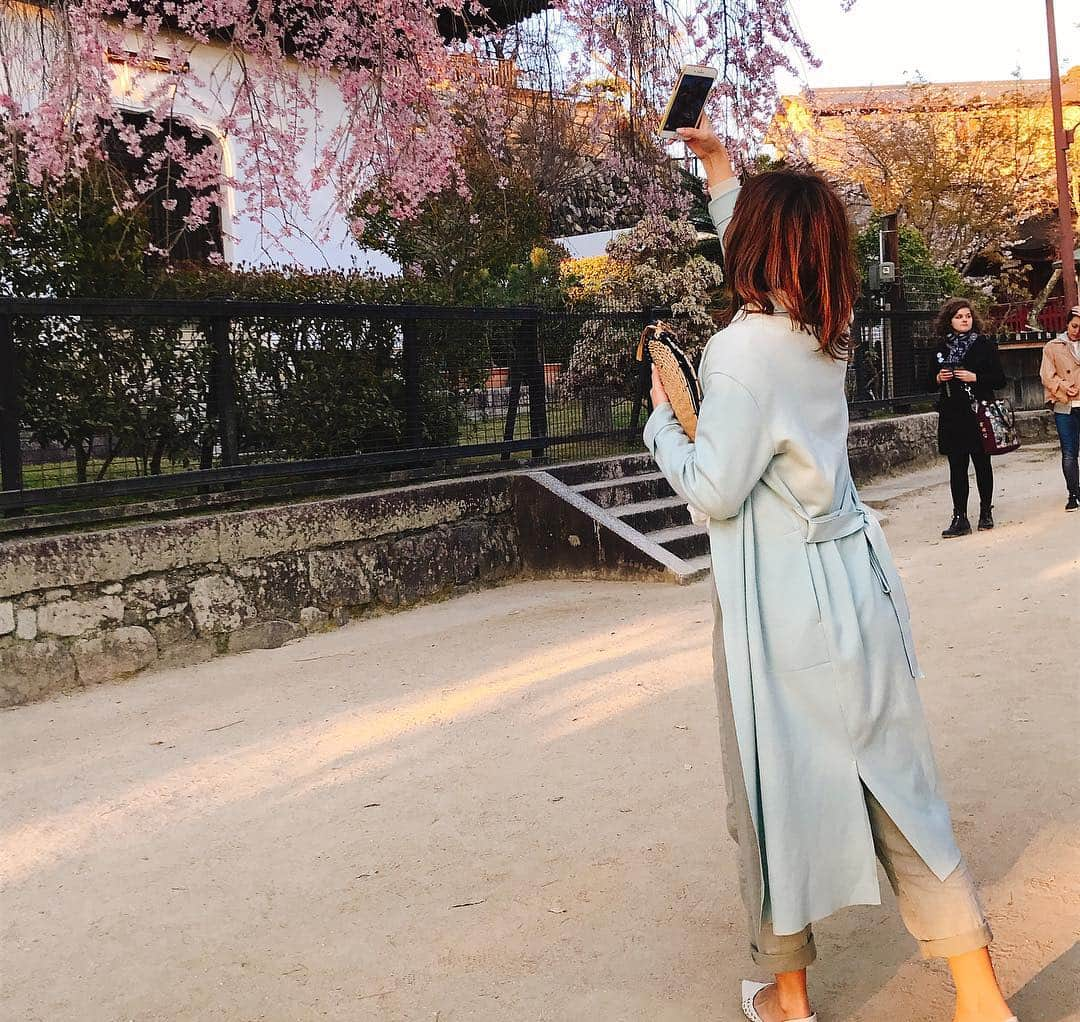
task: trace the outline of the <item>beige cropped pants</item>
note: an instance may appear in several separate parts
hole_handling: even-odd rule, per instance
[[[963,860],[943,882],[931,871],[873,795],[864,787],[867,810],[877,855],[895,894],[903,923],[918,943],[923,957],[951,957],[989,945],[992,936],[980,905],[972,878]],[[721,735],[723,768],[727,797],[726,812],[728,831],[739,846],[739,874],[741,894],[747,913],[751,955],[756,962],[775,974],[803,969],[816,959],[816,950],[810,925],[796,934],[777,935],[772,929],[767,893],[760,919],[758,908],[762,903],[762,881],[755,829],[750,813],[734,726],[723,639],[721,610],[714,590],[713,656]]]

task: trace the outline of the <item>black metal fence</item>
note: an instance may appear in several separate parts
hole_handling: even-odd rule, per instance
[[[852,328],[853,346],[848,372],[848,401],[853,417],[870,414],[883,408],[902,413],[926,405],[935,397],[936,385],[933,379],[936,373],[933,354],[938,341],[933,330],[936,313],[928,311],[859,311]]]
[[[642,381],[629,356],[643,325],[662,312],[517,308],[455,308],[212,301],[24,300],[0,299],[0,533],[365,487],[393,480],[452,475],[519,463],[542,464],[638,450],[644,411]],[[855,321],[856,353],[850,364],[848,394],[854,414],[909,407],[928,396],[932,342],[929,313],[864,313]],[[599,368],[581,364],[593,350],[626,354]]]

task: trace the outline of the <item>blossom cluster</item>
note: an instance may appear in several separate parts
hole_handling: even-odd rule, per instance
[[[649,215],[631,229],[608,243],[606,261],[578,267],[584,260],[569,264],[568,272],[593,286],[570,288],[568,296],[586,315],[562,382],[570,393],[583,393],[595,387],[626,394],[627,382],[634,379],[632,356],[634,338],[628,337],[625,326],[603,316],[589,318],[589,308],[632,310],[670,309],[684,351],[694,362],[716,328],[711,310],[723,282],[721,267],[696,252],[698,237],[696,228],[689,221]]]
[[[179,171],[175,179],[194,196],[184,224],[205,225],[227,184],[236,198],[237,213],[286,238],[308,222],[312,195],[329,188],[335,198],[333,215],[350,219],[358,235],[371,216],[410,217],[434,193],[463,186],[456,170],[471,111],[491,110],[490,93],[508,89],[479,58],[489,43],[501,54],[507,33],[516,32],[514,49],[527,32],[517,24],[499,34],[484,4],[472,0],[302,0],[286,5],[264,0],[145,0],[54,0],[47,4],[0,2],[0,145],[0,201],[8,193],[18,158],[30,185],[48,190],[78,176],[112,144],[145,164],[119,205],[131,208],[159,181],[164,163]],[[798,55],[814,61],[783,0],[553,0],[522,9],[540,9],[533,64],[549,69],[538,88],[560,96],[586,94],[599,64],[610,68],[614,85],[605,100],[622,110],[619,132],[593,155],[630,179],[646,209],[672,209],[671,184],[655,174],[657,146],[646,143],[682,62],[713,64],[721,70],[712,101],[712,115],[740,152],[762,133],[776,105],[774,72]],[[186,144],[167,129],[177,116],[208,124],[233,155],[224,160],[216,147]],[[446,20],[478,28],[485,40],[447,40]],[[120,110],[140,110],[138,125]],[[547,32],[554,18],[561,31]]]
[[[135,5],[123,0],[60,0],[39,6],[5,3],[1,9],[0,61],[9,72],[0,88],[0,121],[5,153],[0,169],[0,196],[8,193],[16,157],[25,161],[26,180],[34,187],[56,187],[83,172],[92,160],[104,158],[110,137],[135,158],[146,154],[145,175],[132,183],[128,204],[150,189],[164,159],[181,169],[181,184],[200,197],[191,213],[192,223],[204,222],[226,183],[238,197],[239,212],[266,226],[276,222],[284,235],[307,214],[311,192],[331,186],[342,210],[359,191],[374,186],[393,215],[408,216],[426,196],[447,185],[461,129],[451,112],[468,85],[437,26],[437,12],[468,16],[467,0],[341,0],[330,4],[306,1],[285,6],[249,0],[210,0],[198,4],[167,0]],[[167,124],[181,111],[211,125],[236,158],[233,166],[169,140]],[[139,128],[133,126],[120,107],[147,112]],[[344,110],[344,116],[327,123],[326,109]]]
[[[690,0],[681,4],[671,0],[562,0],[562,6],[575,28],[580,45],[577,67],[580,71],[588,63],[584,55],[599,54],[628,82],[627,102],[632,116],[648,126],[654,126],[683,64],[714,66],[720,72],[707,109],[736,159],[743,163],[768,127],[779,103],[775,74],[780,68],[799,75],[795,62],[800,58],[812,67],[820,65],[797,26],[786,0]]]

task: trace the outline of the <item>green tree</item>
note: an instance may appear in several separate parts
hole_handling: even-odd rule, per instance
[[[383,252],[399,263],[404,277],[430,293],[432,298],[460,304],[476,301],[480,293],[489,290],[492,282],[508,279],[512,268],[527,263],[531,250],[544,241],[548,214],[531,179],[512,168],[509,161],[477,145],[463,158],[461,176],[455,174],[451,186],[426,200],[414,220],[395,218],[385,206],[378,215],[371,217],[358,240],[361,245]]]
[[[205,349],[199,335],[182,340],[180,326],[161,322],[50,316],[39,320],[17,319],[14,330],[20,365],[23,425],[40,445],[55,444],[74,453],[77,481],[88,481],[92,461],[98,458],[97,476],[101,478],[117,455],[134,457],[138,472],[160,472],[165,456],[184,457],[197,443]],[[8,223],[0,233],[0,291],[20,297],[143,297],[152,289],[161,265],[149,261],[145,255],[149,234],[145,210],[123,208],[124,178],[106,162],[93,162],[83,174],[48,193],[30,184],[18,165],[8,199]]]
[[[898,228],[899,270],[905,297],[913,304],[935,306],[949,296],[965,296],[983,303],[986,299],[964,279],[956,268],[935,258],[921,232],[913,225],[903,224]],[[884,220],[875,214],[866,228],[856,236],[856,249],[865,284],[868,265],[879,256],[879,234]]]

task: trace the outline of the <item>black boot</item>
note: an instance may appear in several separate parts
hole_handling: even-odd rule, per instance
[[[1070,494],[1065,509],[1067,511],[1074,511],[1080,508],[1080,495],[1074,494]]]
[[[992,515],[992,510],[990,506],[983,506],[980,511],[980,515],[977,528],[981,531],[994,528],[994,521]]]
[[[941,533],[943,538],[953,538],[971,534],[972,530],[966,512],[954,511],[953,519],[949,527]]]

